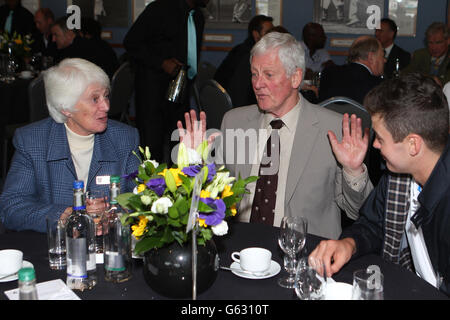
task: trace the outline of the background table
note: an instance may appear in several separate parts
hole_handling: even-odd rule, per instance
[[[372,265],[378,265],[384,275],[384,299],[448,299],[448,297],[412,273],[394,264],[384,261],[377,255],[367,255],[348,263],[340,272],[333,276],[334,280],[351,283],[353,271]],[[229,271],[219,270],[216,280],[212,287],[197,297],[198,300],[232,300],[238,302],[238,300],[290,300],[297,299],[293,290],[280,287],[277,283],[279,278],[286,275],[284,270],[274,277],[261,280],[253,280],[237,277]],[[278,246],[277,241],[278,228],[259,224],[239,223],[230,223],[229,235],[214,238],[220,255],[220,265],[227,266],[231,265],[231,253],[252,246],[264,247],[271,251],[274,259],[282,266],[282,253]],[[48,262],[46,234],[26,231],[24,232],[13,232],[0,235],[0,249],[13,248],[23,251],[25,260],[34,264],[38,283],[59,278],[65,282],[67,272],[50,270]],[[125,283],[117,284],[106,282],[103,277],[103,266],[98,263],[97,268],[98,283],[92,290],[82,292],[74,291],[82,300],[103,299],[125,300],[130,299],[168,299],[154,292],[145,282],[142,271],[142,261],[135,260],[133,266],[133,278]],[[7,299],[3,292],[17,287],[17,281],[0,283],[0,299]],[[306,245],[308,252],[315,248],[321,238],[308,234]]]

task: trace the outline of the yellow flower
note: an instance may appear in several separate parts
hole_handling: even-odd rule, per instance
[[[21,45],[23,43],[21,39],[15,39],[14,42],[19,45]]]
[[[165,177],[165,175],[167,171],[168,170],[171,172],[175,180],[176,185],[177,187],[181,185],[182,184],[182,180],[179,177],[179,175],[187,176],[178,168],[169,168],[171,169],[165,169],[160,173],[159,174]]]
[[[143,235],[145,231],[148,221],[148,219],[144,216],[139,216],[139,221],[138,225],[134,225],[131,227],[133,231],[133,233],[132,233],[137,239]]]
[[[140,184],[137,189],[138,194],[139,193],[143,192],[146,188],[145,184]]]
[[[231,186],[227,185],[226,184],[222,193],[222,199],[229,196],[233,195],[233,192],[231,190]]]
[[[198,219],[199,225],[201,227],[207,228],[209,226],[205,223],[205,219]]]
[[[232,216],[235,216],[237,213],[236,204],[233,204],[230,208]]]
[[[209,198],[210,196],[210,192],[205,190],[201,190],[200,197],[201,198]]]

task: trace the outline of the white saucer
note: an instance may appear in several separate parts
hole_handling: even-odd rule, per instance
[[[230,266],[230,268],[235,269],[239,269],[237,270],[232,270],[230,271],[234,274],[240,277],[250,279],[264,279],[272,277],[276,275],[281,271],[281,267],[280,266],[276,261],[272,260],[271,263],[269,270],[269,274],[262,276],[258,276],[241,272],[239,270],[241,270],[240,264],[236,262],[233,262]]]
[[[0,282],[6,282],[13,281],[18,279],[18,275],[17,273],[8,277],[0,279]],[[34,268],[33,264],[25,260],[23,260],[22,268]],[[2,276],[0,273],[0,277]]]
[[[28,75],[26,74],[20,73],[19,76],[19,78],[24,79],[30,79],[34,77],[32,73]]]

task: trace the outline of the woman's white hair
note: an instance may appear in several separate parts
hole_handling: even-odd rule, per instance
[[[278,49],[278,56],[284,67],[287,76],[290,77],[295,71],[298,68],[305,70],[305,52],[301,44],[289,33],[269,32],[260,39],[254,46],[251,51],[250,58],[250,63],[254,55],[264,54],[268,51],[274,49]]]
[[[50,116],[58,123],[66,123],[67,117],[61,112],[64,111],[74,112],[76,103],[90,84],[97,83],[109,89],[110,85],[109,78],[105,72],[98,66],[86,60],[78,58],[70,58],[62,60],[58,65],[54,66],[43,72],[43,77],[45,86],[46,100]]]

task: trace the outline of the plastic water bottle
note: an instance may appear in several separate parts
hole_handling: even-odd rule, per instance
[[[120,176],[110,176],[110,207],[105,213],[102,218],[104,258],[104,268],[105,280],[117,283],[126,281],[132,278],[131,236],[130,226],[124,226],[121,222],[121,218],[125,212],[125,211],[118,203],[116,199],[120,192]]]
[[[18,275],[19,296],[19,300],[38,300],[36,285],[36,279],[35,272],[34,268],[23,268],[19,270]]]
[[[66,249],[67,271],[67,278],[66,283],[69,288],[82,291],[86,289],[91,289],[97,284],[96,267],[95,244],[95,224],[92,218],[86,212],[84,189],[84,181],[75,181],[73,185],[74,195],[73,210],[67,221],[66,228]]]

